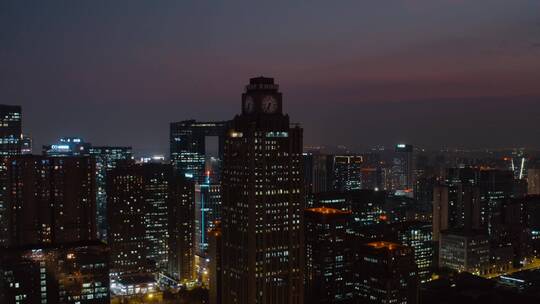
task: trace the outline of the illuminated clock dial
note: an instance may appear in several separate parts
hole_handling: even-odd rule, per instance
[[[265,96],[262,101],[261,107],[262,105],[262,110],[266,113],[274,113],[277,111],[278,107],[278,103],[276,99],[272,96]]]
[[[244,101],[244,109],[246,113],[252,113],[254,109],[254,105],[255,106],[253,98],[250,96],[246,96],[245,100]]]

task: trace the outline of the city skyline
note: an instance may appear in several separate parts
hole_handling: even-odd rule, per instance
[[[262,75],[279,79],[288,102],[284,110],[304,126],[306,145],[345,145],[355,150],[401,142],[428,148],[452,147],[491,148],[515,147],[540,148],[535,140],[540,134],[534,122],[540,115],[540,90],[536,84],[540,68],[538,5],[535,1],[480,1],[473,3],[442,0],[438,1],[398,1],[392,4],[379,4],[369,1],[333,5],[316,2],[309,5],[261,4],[259,8],[244,4],[183,4],[167,2],[151,5],[139,2],[111,4],[71,5],[5,2],[1,4],[0,88],[2,103],[23,106],[24,130],[34,138],[34,153],[40,153],[40,147],[64,136],[79,136],[94,144],[133,146],[135,154],[167,154],[168,139],[166,135],[169,122],[191,119],[218,121],[232,117],[239,104],[238,89],[246,78]]]

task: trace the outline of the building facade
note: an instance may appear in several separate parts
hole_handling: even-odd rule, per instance
[[[95,161],[89,157],[55,157],[24,155],[12,158],[8,164],[8,185],[9,193],[8,197],[9,207],[9,246],[15,246],[73,242],[96,239],[97,233],[95,217],[96,211]]]
[[[227,134],[224,149],[222,177],[222,230],[223,244],[222,267],[222,295],[223,303],[303,303],[303,272],[304,258],[303,225],[304,191],[302,152],[302,129],[296,125],[291,126],[288,115],[283,114],[282,96],[272,78],[251,78],[242,97],[242,114],[235,117]]]
[[[8,188],[7,173],[7,165],[9,157],[21,154],[22,120],[22,111],[20,106],[0,105],[0,248],[8,245],[8,230],[9,226],[8,217],[7,186]]]
[[[347,227],[350,221],[351,212],[331,208],[319,207],[306,209],[304,218],[305,224],[306,267],[305,272],[306,290],[305,303],[353,303],[354,296],[353,273],[353,256],[352,249],[348,240]]]
[[[398,303],[415,304],[418,300],[418,281],[417,271],[412,248],[389,242],[373,242],[360,246],[358,253],[357,265],[355,270],[357,277],[357,290],[359,298],[359,303],[378,303],[383,304]]]

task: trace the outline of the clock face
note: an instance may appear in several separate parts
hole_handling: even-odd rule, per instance
[[[252,97],[247,95],[244,101],[244,109],[246,113],[252,113],[254,109],[254,101]]]
[[[278,109],[278,103],[276,99],[272,96],[265,96],[262,101],[261,107],[262,105],[262,110],[266,113],[275,113]]]

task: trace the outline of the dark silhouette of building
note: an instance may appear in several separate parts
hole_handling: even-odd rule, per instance
[[[208,233],[209,237],[209,251],[208,255],[210,260],[209,267],[209,298],[210,304],[222,304],[222,260],[221,256],[222,246],[222,239],[221,224],[217,222],[213,229]]]
[[[9,236],[9,246],[35,245],[51,243],[63,243],[90,240],[95,240],[97,236],[95,216],[96,212],[95,161],[89,157],[53,157],[25,155],[12,158],[8,164],[9,214],[10,231]]]
[[[317,193],[331,191],[333,188],[333,156],[319,153],[304,153],[304,178],[306,195],[310,196]]]
[[[194,188],[193,181],[186,179],[176,173],[173,175],[174,181],[171,188],[171,197],[168,208],[168,230],[169,242],[168,248],[169,252],[168,261],[168,274],[177,280],[184,281],[193,279],[194,275],[194,245],[193,241],[194,231]]]
[[[459,182],[448,182],[434,187],[433,194],[433,240],[438,241],[441,232],[450,229],[464,228],[465,229],[480,229],[482,226],[482,202],[480,198],[480,188],[470,184]]]
[[[305,290],[306,294],[305,299],[306,303],[352,303],[354,296],[353,273],[353,255],[351,245],[348,240],[347,227],[350,221],[351,212],[324,207],[305,209],[305,230],[306,262],[305,277],[306,285]]]
[[[302,129],[296,125],[291,126],[288,115],[283,114],[282,96],[272,78],[251,78],[242,97],[242,114],[235,117],[227,134],[224,150],[222,178],[222,232],[223,244],[222,267],[222,295],[223,303],[303,303],[303,274],[304,256],[303,225],[304,191],[302,149]]]
[[[4,304],[27,303],[79,303],[106,304],[110,303],[109,262],[109,248],[102,242],[95,240],[58,244],[45,244],[34,246],[27,246],[5,249],[0,252],[0,302]]]
[[[413,304],[417,303],[418,295],[418,287],[419,283],[416,265],[414,261],[414,254],[412,248],[389,242],[374,242],[359,246],[358,255],[355,271],[357,277],[356,282],[356,286],[359,298],[359,303],[402,303]]]

